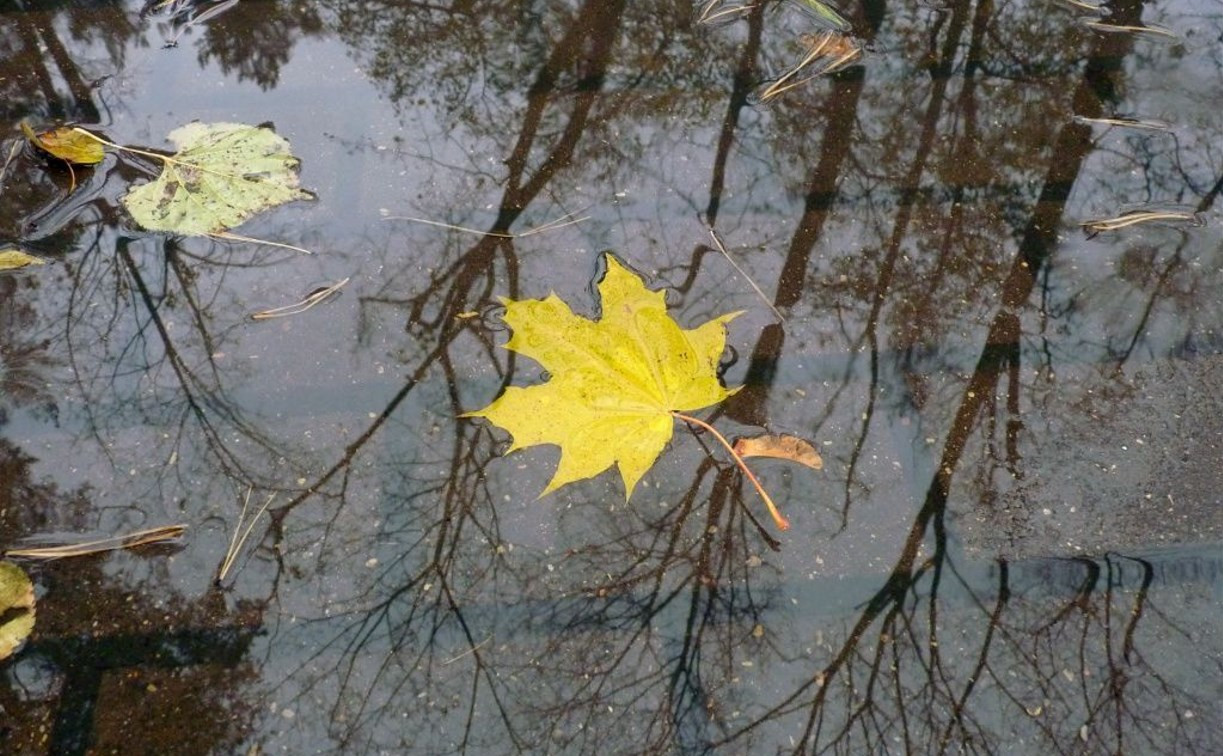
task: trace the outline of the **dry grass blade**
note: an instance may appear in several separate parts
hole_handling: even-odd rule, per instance
[[[584,216],[573,218],[576,213],[569,213],[565,215],[534,228],[528,229],[514,236],[516,238],[524,238],[536,234],[554,230],[579,223],[589,220],[590,216]]]
[[[708,24],[720,24],[733,20],[735,16],[746,14],[753,10],[755,3],[748,2],[741,4],[737,4],[723,0],[709,0],[703,8],[697,23]]]
[[[707,227],[711,237],[715,245],[718,250],[738,273],[740,273],[762,300],[770,309],[780,322],[784,323],[785,319],[761,289],[754,281],[737,263],[728,252],[723,242],[717,232],[711,227]]]
[[[1119,116],[1113,117],[1090,117],[1077,115],[1072,118],[1077,123],[1102,125],[1151,130],[1171,130],[1171,124],[1155,119],[1143,119]]]
[[[491,641],[493,636],[490,635],[489,637],[461,653],[445,661],[441,662],[441,666],[446,666],[462,659],[469,655],[474,654]]]
[[[262,320],[299,314],[308,310],[338,293],[340,289],[349,282],[351,278],[347,277],[336,283],[314,290],[300,301],[290,305],[260,311],[252,314],[251,318],[255,320]]]
[[[842,69],[854,61],[861,55],[862,49],[850,37],[831,31],[826,31],[813,36],[804,35],[803,41],[809,45],[808,51],[800,62],[766,87],[759,95],[760,102],[768,102],[783,93],[819,77],[829,75]],[[800,79],[798,75],[821,60],[825,61],[815,68],[814,72]]]
[[[10,549],[5,552],[5,556],[31,559],[52,560],[83,556],[117,550],[134,548],[140,546],[167,542],[180,538],[188,526],[180,524],[147,529],[123,535],[72,544],[53,546]]]
[[[1140,224],[1158,222],[1182,223],[1195,227],[1199,227],[1206,224],[1199,214],[1191,211],[1171,210],[1156,210],[1152,211],[1134,210],[1112,218],[1087,220],[1080,224],[1089,234],[1093,235],[1104,232],[1117,230]]]
[[[275,493],[271,494],[265,503],[246,525],[244,530],[243,525],[249,506],[249,499],[254,487],[249,487],[244,497],[242,510],[223,561],[219,568],[217,577],[215,581],[218,585],[224,581],[246,542],[259,518],[268,508],[276,497]]]
[[[1123,33],[1142,34],[1171,39],[1180,39],[1180,35],[1168,28],[1156,25],[1130,25],[1112,24],[1107,22],[1091,19],[1083,22],[1085,26],[1094,30],[1107,33]]]

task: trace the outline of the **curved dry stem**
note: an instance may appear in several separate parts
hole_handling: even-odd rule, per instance
[[[127,146],[117,144],[103,138],[85,129],[78,127],[73,127],[72,131],[92,139],[104,145],[117,150],[125,151],[160,160],[171,163],[182,164],[181,161],[174,160],[172,157],[165,155]]]
[[[753,485],[765,503],[771,516],[778,528],[784,531],[789,529],[790,523],[780,512],[757,478],[726,438],[714,427],[702,420],[673,410],[671,416],[697,426],[710,432],[724,447],[732,456],[739,467]]]

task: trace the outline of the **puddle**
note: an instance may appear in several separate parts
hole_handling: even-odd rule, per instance
[[[1223,438],[1216,367],[1222,353],[1217,103],[1223,14],[1188,3],[1113,2],[1084,22],[1072,5],[829,5],[851,27],[832,36],[821,3],[509,2],[480,7],[396,3],[176,2],[5,5],[0,16],[0,251],[15,248],[46,263],[0,274],[0,549],[41,537],[63,543],[186,524],[179,541],[20,564],[35,584],[34,634],[0,669],[0,750],[13,753],[647,753],[1047,751],[1060,748],[1135,753],[1223,750],[1220,616]],[[779,531],[753,488],[710,435],[681,426],[629,498],[613,471],[540,495],[559,463],[555,446],[508,451],[507,433],[463,414],[488,405],[504,389],[556,378],[509,349],[504,301],[559,296],[580,316],[597,318],[605,249],[643,277],[685,329],[737,310],[717,372],[738,393],[695,414],[731,439],[773,432],[810,440],[824,463],[819,471],[768,458],[748,461],[792,527]],[[169,133],[191,121],[266,125],[290,143],[304,188],[318,197],[260,211],[234,232],[307,250],[141,230],[122,202],[126,191],[157,176],[160,158],[108,149],[100,165],[71,168],[25,144],[21,122],[42,130],[72,123],[117,145],[170,153]],[[1123,213],[1160,208],[1150,223]]]

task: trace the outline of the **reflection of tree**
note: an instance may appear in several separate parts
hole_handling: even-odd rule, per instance
[[[988,50],[1003,26],[1031,20],[994,13],[990,4],[959,3],[940,16],[928,57],[929,84],[887,101],[858,69],[834,78],[822,106],[782,103],[773,116],[782,134],[809,130],[813,112],[827,111],[819,153],[801,161],[804,211],[789,241],[775,303],[795,320],[830,313],[847,353],[871,360],[862,370],[851,360],[820,424],[838,422],[856,400],[855,443],[847,458],[846,505],[835,514],[844,528],[850,520],[855,470],[882,415],[915,405],[949,432],[893,572],[860,613],[826,666],[811,668],[802,648],[825,649],[786,613],[780,589],[755,549],[764,545],[740,505],[734,476],[705,461],[689,482],[666,481],[655,494],[668,502],[660,511],[594,505],[600,494],[574,493],[582,512],[562,515],[561,531],[574,533],[575,545],[558,552],[515,555],[505,546],[509,507],[500,497],[510,484],[488,460],[495,446],[471,426],[414,433],[414,445],[386,442],[395,470],[382,473],[377,575],[358,583],[332,616],[310,623],[328,641],[294,676],[295,700],[332,700],[336,734],[351,748],[396,747],[404,701],[419,701],[421,711],[407,713],[416,742],[474,750],[494,744],[582,752],[624,748],[679,751],[773,749],[806,720],[810,751],[998,749],[1012,736],[990,707],[1034,721],[1043,744],[1053,745],[1106,724],[1098,706],[1085,706],[1079,726],[1047,726],[1049,705],[1026,699],[1067,695],[1048,682],[1013,685],[1009,675],[1044,680],[1046,665],[1062,665],[1079,680],[1110,678],[1083,698],[1116,688],[1108,649],[1092,647],[1071,667],[1061,642],[1034,656],[1035,626],[1080,634],[1127,617],[1126,635],[1139,644],[1141,615],[1156,638],[1180,629],[1133,608],[1149,605],[1146,588],[1122,597],[1098,590],[1077,596],[1081,614],[1062,612],[1061,596],[1031,596],[1033,581],[1014,581],[1014,566],[1000,561],[990,584],[967,579],[951,557],[948,510],[951,482],[976,460],[974,440],[981,429],[1006,428],[1004,457],[1016,470],[1024,330],[1032,294],[1055,248],[1068,196],[1092,147],[1087,128],[1068,122],[1070,113],[1098,114],[1124,41],[1104,40],[1093,49],[1083,84],[1062,94],[1054,106],[1068,116],[1034,136],[1044,160],[998,166],[1004,139],[981,128],[983,78],[1002,65]],[[389,312],[404,312],[409,382],[328,474],[311,486],[353,505],[356,466],[369,463],[374,437],[419,426],[400,417],[425,405],[445,417],[473,405],[453,381],[480,371],[510,381],[515,366],[493,360],[489,335],[464,316],[487,305],[490,293],[518,294],[517,241],[486,238],[469,247],[440,243],[424,285],[408,270],[362,304],[366,344]],[[609,49],[629,44],[628,27],[588,24],[589,4],[574,18],[545,25],[559,42],[543,53],[522,112],[503,106],[489,122],[504,127],[512,111],[520,128],[493,135],[505,148],[507,176],[490,230],[504,232],[580,160],[599,158],[588,142],[614,118],[598,107],[602,70],[579,69],[567,47],[589,27],[624,33]],[[739,117],[757,67],[751,51],[763,28],[749,15],[747,44],[727,103],[706,213],[743,227],[720,195],[730,161],[762,148],[745,142]],[[756,345],[747,389],[729,406],[735,418],[762,424],[797,328],[787,324]],[[849,201],[861,203],[877,246],[830,261],[818,249]],[[1152,664],[1112,712],[1150,707],[1152,717],[1202,702],[1187,692],[1160,709],[1153,692],[1175,676]],[[916,126],[865,146],[858,138],[864,108],[885,106],[906,112],[923,97]],[[945,414],[932,410],[928,373],[949,363],[968,365],[959,400]],[[984,346],[975,359],[931,349],[948,330],[976,318]],[[397,99],[418,88],[428,66],[396,65],[389,55],[374,55]],[[413,20],[432,19],[437,37],[455,33],[444,10],[369,19],[398,39]],[[777,705],[763,709],[761,691],[741,688],[746,662],[776,670]],[[451,75],[456,123],[478,131],[483,122],[466,109],[468,77]],[[282,553],[293,553],[292,520],[307,506],[303,499],[277,516]],[[474,69],[499,54],[475,29],[480,44],[456,64]],[[677,289],[692,292],[707,255],[698,249]],[[358,560],[370,552],[335,544],[331,560]],[[883,201],[871,195],[868,184],[887,180],[899,187]],[[871,6],[866,29],[883,30],[884,9]],[[777,138],[771,148],[785,156],[808,148]],[[1127,738],[1137,716],[1099,737]],[[599,61],[604,38],[597,35],[585,60]],[[977,151],[961,173],[954,163],[963,149]],[[954,592],[969,597],[967,609],[943,598]],[[949,183],[933,192],[923,184],[933,175]],[[633,90],[620,89],[617,103],[633,103]],[[617,169],[581,164],[593,176]],[[908,381],[909,391],[881,397]]]
[[[20,406],[37,408],[52,418],[57,414],[55,399],[47,390],[46,372],[54,365],[54,360],[45,352],[46,344],[32,338],[38,326],[36,317],[30,309],[19,306],[20,298],[17,293],[23,282],[19,277],[0,278],[0,426],[5,423],[10,412]]]
[[[227,9],[225,13],[207,22],[198,45],[198,59],[202,66],[215,59],[223,73],[235,75],[239,81],[252,80],[265,90],[274,88],[279,80],[280,70],[289,60],[297,41],[303,37],[319,34],[322,24],[314,4],[282,3],[239,3]]]
[[[112,67],[93,64],[84,56],[70,52],[100,42],[109,54],[108,65],[121,66],[129,43],[137,36],[137,29],[130,15],[118,4],[107,4],[91,7],[66,2],[28,3],[21,0],[8,0],[0,4],[0,15],[6,22],[0,29],[0,52],[6,64],[6,75],[0,78],[0,123],[8,123],[32,113],[41,118],[97,123],[100,113],[93,83],[114,71]]]
[[[489,232],[573,210],[575,186],[656,191],[660,203],[630,199],[593,223],[559,236],[471,237],[398,225],[376,262],[380,286],[359,291],[358,360],[385,345],[398,382],[357,388],[382,392],[368,421],[343,391],[344,428],[315,446],[283,440],[303,429],[323,438],[328,420],[250,411],[247,387],[277,374],[231,360],[248,344],[238,320],[245,309],[222,283],[241,267],[223,248],[118,235],[106,179],[131,167],[108,162],[83,181],[71,203],[37,209],[65,186],[26,166],[0,214],[13,229],[34,218],[38,243],[77,251],[55,270],[56,277],[0,279],[3,329],[24,335],[1,343],[23,365],[8,400],[27,408],[47,402],[32,392],[50,368],[72,368],[66,390],[85,432],[67,451],[111,456],[96,466],[116,481],[114,491],[81,492],[57,519],[49,502],[25,510],[30,521],[8,530],[107,527],[182,502],[233,500],[230,480],[278,492],[270,525],[246,569],[224,590],[261,597],[233,617],[219,599],[166,600],[186,626],[116,631],[88,648],[71,645],[68,622],[35,647],[39,659],[114,655],[137,663],[137,672],[85,674],[81,691],[121,690],[136,700],[153,660],[123,655],[135,644],[163,640],[191,662],[220,701],[267,699],[298,718],[288,750],[315,750],[324,742],[352,750],[643,752],[1003,750],[1014,741],[1083,750],[1146,750],[1158,728],[1174,743],[1214,747],[1204,715],[1211,703],[1192,686],[1202,680],[1156,652],[1198,628],[1194,616],[1178,617],[1153,564],[1111,556],[1072,562],[991,560],[976,569],[956,552],[959,522],[988,511],[1008,484],[1037,491],[1032,408],[1074,403],[1074,390],[1032,380],[1064,368],[1115,303],[1117,287],[1146,297],[1143,315],[1128,324],[1104,323],[1108,374],[1134,361],[1167,307],[1206,318],[1193,242],[1129,248],[1115,275],[1093,265],[1072,276],[1060,267],[1079,197],[1102,151],[1081,116],[1117,103],[1128,44],[1123,37],[1085,42],[1080,30],[1040,7],[957,1],[942,11],[867,3],[854,19],[874,53],[860,66],[795,90],[766,110],[748,104],[760,74],[781,61],[775,18],[762,3],[731,29],[690,29],[690,4],[325,2],[312,6],[240,2],[197,21],[199,61],[273,87],[297,38],[335,28],[382,92],[429,129],[394,156],[412,167],[417,215],[478,225],[459,216],[491,208]],[[584,250],[602,241],[599,226],[617,213],[633,258],[657,263],[683,309],[736,295],[706,244],[678,264],[675,250],[705,238],[681,229],[663,244],[656,228],[700,212],[736,245],[746,245],[742,263],[773,295],[786,322],[768,326],[732,374],[747,378],[724,420],[748,425],[780,424],[829,443],[827,478],[841,490],[832,498],[770,469],[800,522],[777,553],[745,507],[737,473],[699,452],[701,436],[682,435],[630,507],[596,481],[532,502],[540,456],[499,457],[496,433],[454,417],[536,370],[497,349],[496,296],[534,296],[552,283],[574,237]],[[198,571],[158,561],[116,576],[80,567],[81,591],[97,588],[99,611],[118,611],[119,587],[151,596]],[[846,573],[888,564],[884,582],[810,591],[838,549]],[[918,450],[899,460],[913,477],[916,515],[903,514],[906,491],[885,467],[888,437]],[[1154,146],[1136,153],[1154,185],[1178,175]],[[217,748],[233,750],[256,715],[208,731]],[[825,601],[869,596],[847,623],[823,620]],[[899,511],[897,533],[872,521],[872,510]],[[115,720],[99,717],[96,743],[109,744]],[[4,507],[17,511],[29,477],[19,479]],[[30,322],[54,322],[63,329],[25,337]],[[865,558],[844,542],[870,530]],[[1117,5],[1118,19],[1137,14],[1134,3]],[[251,640],[248,628],[265,624],[270,635]],[[251,267],[276,259],[242,253]],[[39,298],[53,282],[64,299]]]
[[[0,690],[0,709],[6,716],[0,731],[0,748],[7,753],[41,753],[72,754],[114,749],[148,752],[204,753],[235,748],[253,723],[252,707],[230,701],[230,691],[250,681],[256,668],[242,657],[253,636],[251,607],[232,613],[220,605],[188,601],[163,589],[169,578],[162,566],[168,554],[154,549],[129,558],[126,583],[108,577],[104,559],[87,558],[28,568],[41,589],[35,633]],[[8,545],[29,534],[48,530],[87,530],[96,517],[89,490],[65,491],[33,479],[29,467],[37,461],[0,439],[0,545]]]
[[[232,340],[232,329],[213,316],[224,274],[231,266],[223,251],[202,254],[152,239],[138,241],[116,235],[120,222],[109,177],[133,178],[131,165],[111,158],[95,169],[77,169],[75,191],[67,170],[27,149],[8,164],[0,190],[0,234],[54,260],[30,276],[0,276],[0,415],[29,410],[21,431],[37,438],[31,454],[0,438],[0,547],[32,535],[121,531],[182,518],[178,505],[195,494],[228,506],[235,479],[270,487],[292,479],[301,456],[272,440],[266,427],[229,396],[242,377],[240,367],[216,361]],[[186,587],[185,576],[198,576],[198,564],[182,569],[169,553],[146,552],[85,559],[32,570],[41,590],[36,634],[0,687],[0,751],[84,753],[91,749],[202,753],[235,750],[252,725],[255,709],[235,699],[235,692],[252,683],[257,669],[245,656],[260,619],[256,607],[241,599],[228,609],[217,592],[201,600]],[[0,84],[4,122],[23,117],[97,121],[104,108],[93,83],[123,67],[129,44],[140,44],[135,17],[118,5],[67,4],[30,10],[1,7],[0,46],[6,53]],[[56,480],[87,480],[90,484],[59,487]]]

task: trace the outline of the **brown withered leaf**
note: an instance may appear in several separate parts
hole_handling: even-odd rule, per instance
[[[757,437],[737,439],[734,445],[735,451],[742,457],[768,457],[789,460],[816,470],[822,469],[823,463],[821,456],[810,443],[795,436],[766,434]]]

